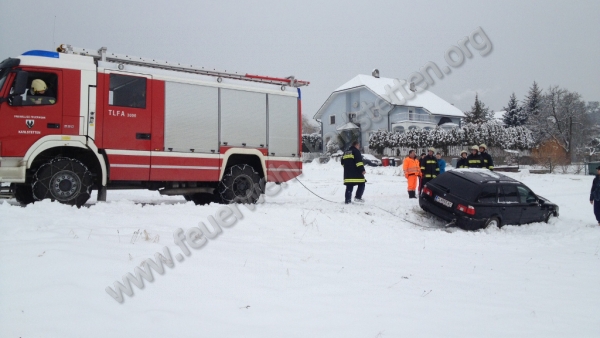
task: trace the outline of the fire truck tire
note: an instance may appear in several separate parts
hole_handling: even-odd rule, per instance
[[[214,194],[204,193],[198,193],[190,195],[192,201],[197,205],[205,205],[215,201],[215,197]]]
[[[31,184],[17,184],[15,185],[14,186],[14,194],[17,201],[21,204],[29,204],[34,202],[35,200],[33,196],[33,193]]]
[[[68,158],[56,158],[41,166],[37,171],[33,178],[33,196],[35,200],[41,200],[49,198],[64,204],[73,205],[80,207],[90,198],[91,191],[93,183],[92,174],[84,164],[77,160]]]
[[[223,177],[219,185],[218,193],[222,202],[227,204],[232,203],[244,203],[253,204],[257,202],[260,197],[260,194],[264,190],[261,185],[261,179],[259,173],[250,165],[243,164],[241,165],[235,165],[230,168]],[[256,191],[255,187],[259,187],[260,193]]]

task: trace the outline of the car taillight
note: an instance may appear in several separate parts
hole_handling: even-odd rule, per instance
[[[463,204],[458,204],[457,209],[458,210],[465,213],[469,215],[475,215],[475,209],[474,207],[469,205],[470,206],[461,205]]]
[[[429,196],[432,196],[433,194],[433,192],[428,188],[427,187],[423,187],[423,193]]]

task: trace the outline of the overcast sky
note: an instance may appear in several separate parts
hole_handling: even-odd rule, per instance
[[[358,74],[369,74],[377,67],[383,77],[404,79],[430,61],[445,67],[444,55],[450,47],[479,27],[483,28],[494,48],[485,56],[475,54],[428,89],[463,110],[469,109],[477,92],[484,103],[494,110],[502,110],[513,90],[521,101],[534,80],[544,89],[551,85],[557,85],[580,93],[586,101],[600,101],[600,1],[443,1],[285,1],[167,1],[61,0],[43,1],[1,0],[0,5],[0,60],[33,49],[54,50],[59,43],[94,49],[106,46],[112,52],[179,62],[220,69],[275,76],[295,75],[299,79],[311,81],[311,85],[303,90],[304,114],[312,117],[333,90]]]

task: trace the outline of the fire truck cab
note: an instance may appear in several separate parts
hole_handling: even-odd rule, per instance
[[[79,207],[89,199],[93,190],[98,190],[98,201],[105,201],[107,189],[152,189],[166,195],[182,195],[200,205],[213,201],[255,203],[267,182],[285,182],[301,174],[301,99],[300,86],[309,85],[292,77],[279,78],[215,71],[193,66],[109,53],[105,47],[95,51],[61,45],[56,52],[35,50],[0,62],[0,183],[11,183],[0,192],[3,197],[14,197],[21,203],[25,204],[48,198]]]

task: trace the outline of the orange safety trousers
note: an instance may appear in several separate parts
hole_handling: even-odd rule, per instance
[[[419,179],[418,175],[411,175],[407,177],[408,183],[408,191],[416,191],[418,184],[418,179]]]

